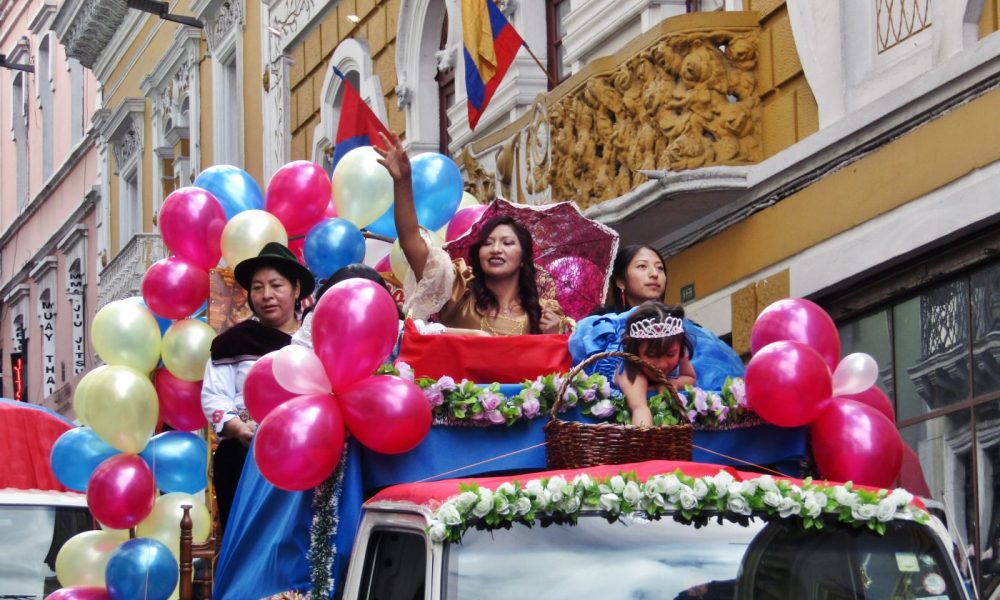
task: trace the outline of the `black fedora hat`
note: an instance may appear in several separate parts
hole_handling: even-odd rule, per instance
[[[274,267],[283,273],[292,272],[300,285],[299,299],[311,294],[315,286],[315,279],[312,273],[296,259],[293,253],[285,246],[277,242],[269,242],[261,250],[258,256],[246,259],[238,263],[234,270],[234,276],[239,285],[249,292],[251,288],[254,273],[263,266]]]

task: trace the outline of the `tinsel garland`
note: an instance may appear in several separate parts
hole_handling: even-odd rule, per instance
[[[332,574],[332,568],[336,552],[335,538],[339,522],[339,504],[342,493],[349,445],[345,442],[341,458],[334,472],[317,487],[312,504],[313,518],[310,530],[310,545],[307,556],[310,567],[310,576],[311,588],[308,598],[312,600],[328,599],[334,588],[335,580]]]

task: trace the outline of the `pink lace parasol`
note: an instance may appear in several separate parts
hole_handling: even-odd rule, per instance
[[[479,220],[462,236],[445,246],[452,258],[463,258],[470,263],[477,258],[469,256],[469,252],[485,223],[494,217],[509,215],[527,228],[533,239],[535,264],[540,269],[539,292],[541,297],[555,297],[567,315],[579,320],[604,302],[607,281],[618,246],[618,234],[609,227],[586,218],[574,203],[568,202],[539,206],[516,204],[498,198],[488,206]]]

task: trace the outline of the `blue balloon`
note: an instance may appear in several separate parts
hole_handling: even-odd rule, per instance
[[[177,584],[179,576],[177,561],[167,546],[156,540],[145,538],[136,538],[123,543],[112,555],[108,561],[105,572],[105,579],[108,595],[114,600],[167,600],[172,594]]]
[[[77,427],[64,432],[56,441],[51,450],[50,463],[54,474],[61,484],[70,489],[82,492],[86,490],[89,479],[93,471],[106,459],[121,452],[103,442],[90,427]]]
[[[240,212],[252,209],[264,209],[264,198],[261,189],[255,180],[246,172],[236,167],[228,165],[215,165],[203,170],[194,181],[194,186],[207,190],[219,201],[224,210],[227,221]]]
[[[150,467],[154,474],[157,488],[163,492],[182,492],[194,495],[207,487],[207,458],[208,454],[206,442],[194,433],[177,431],[168,431],[152,437],[140,455]]]
[[[367,231],[393,239],[397,239],[398,235],[395,226],[394,205],[390,205],[386,212],[365,228]]]
[[[428,152],[414,157],[411,162],[414,201],[419,224],[432,231],[436,231],[448,223],[454,215],[461,203],[463,192],[463,181],[458,166],[448,157],[440,153]]]
[[[306,236],[303,249],[306,264],[318,279],[326,279],[341,268],[349,264],[362,262],[366,249],[364,237],[354,224],[344,219],[332,218],[321,221],[312,227]]]

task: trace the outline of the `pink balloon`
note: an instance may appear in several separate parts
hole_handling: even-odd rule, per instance
[[[202,381],[192,382],[180,379],[171,374],[165,367],[156,369],[154,383],[159,403],[159,415],[161,419],[175,429],[181,431],[194,431],[205,427],[206,421],[202,410],[201,397]]]
[[[908,445],[904,443],[902,446],[902,464],[895,485],[901,487],[914,494],[926,498],[931,498],[932,494],[926,480],[919,457],[913,449]]]
[[[573,256],[566,256],[554,260],[547,265],[546,269],[555,280],[556,290],[556,298],[566,314],[577,321],[585,317],[596,308],[596,302],[587,287],[589,282],[605,281],[605,277],[600,268],[585,258]]]
[[[141,286],[143,299],[150,310],[158,316],[170,319],[183,319],[199,309],[209,296],[209,277],[207,271],[184,261],[180,258],[173,256],[158,261],[152,264],[144,275]]]
[[[275,351],[262,357],[251,366],[244,381],[243,390],[244,402],[251,417],[259,423],[275,408],[298,395],[283,388],[273,376],[273,357]]]
[[[831,375],[821,356],[807,344],[793,341],[784,341],[769,344],[752,357],[747,367],[745,381],[747,399],[749,407],[767,422],[784,427],[792,427],[804,425],[813,421],[832,394]]]
[[[329,203],[323,216],[323,219],[336,218],[338,217],[338,215],[334,201],[331,199],[330,203]]]
[[[894,424],[875,408],[856,401],[842,398],[833,398],[827,405],[810,427],[810,440],[813,454],[821,475],[825,478],[836,481],[852,481],[858,484],[877,487],[888,487],[892,485],[900,471],[903,458],[902,440]]]
[[[292,252],[301,264],[305,265],[304,251],[305,237],[304,236],[294,239],[289,239],[288,247]]]
[[[751,353],[756,353],[770,343],[787,340],[802,342],[810,346],[819,353],[826,362],[831,372],[835,371],[840,359],[840,341],[836,326],[827,312],[811,301],[798,298],[787,298],[771,304],[760,313],[751,331]]]
[[[387,254],[377,262],[373,267],[377,272],[382,273],[388,273],[392,271],[390,262],[390,258],[389,254]]]
[[[103,524],[114,529],[127,529],[135,526],[150,514],[154,506],[156,490],[153,473],[142,458],[133,454],[119,454],[111,457],[102,462],[91,475],[87,488],[87,504],[96,519]]]
[[[395,302],[386,289],[375,282],[355,278],[340,282],[331,287],[317,303],[312,325],[314,349],[322,362],[334,392],[338,392],[373,373],[375,369],[387,359],[395,344],[398,332],[398,314]]]
[[[308,395],[297,397],[274,409],[261,423],[255,435],[254,457],[261,472],[268,481],[279,488],[292,491],[301,491],[317,486],[332,473],[342,454],[345,436],[344,423],[336,401],[331,395]]]
[[[332,189],[330,179],[321,166],[311,162],[302,160],[289,163],[279,168],[272,177],[267,187],[265,201],[265,210],[275,215],[284,226],[290,236],[304,234],[323,217],[332,199]]]
[[[346,424],[352,435],[368,448],[384,454],[397,454],[411,450],[423,440],[429,431],[432,419],[431,407],[420,388],[410,381],[394,376],[374,376],[360,381],[339,395]]]
[[[461,236],[469,230],[480,218],[486,209],[486,205],[475,205],[463,208],[457,211],[449,222],[446,232],[446,241],[450,242]]]
[[[47,596],[44,600],[112,600],[106,589],[97,587],[85,586],[75,586],[60,589]]]
[[[275,379],[280,386],[298,395],[327,394],[331,393],[330,384],[323,369],[323,366],[316,354],[310,349],[302,345],[291,344],[273,353],[272,371]]]
[[[159,229],[165,244],[174,254],[187,262],[204,270],[209,270],[217,266],[221,257],[221,236],[226,223],[226,215],[221,203],[208,191],[195,187],[183,187],[169,194],[161,207],[158,218]]]
[[[895,415],[893,406],[891,401],[887,396],[876,384],[866,390],[855,394],[843,394],[840,397],[854,400],[873,407],[878,410],[887,417],[890,421],[895,422]]]

